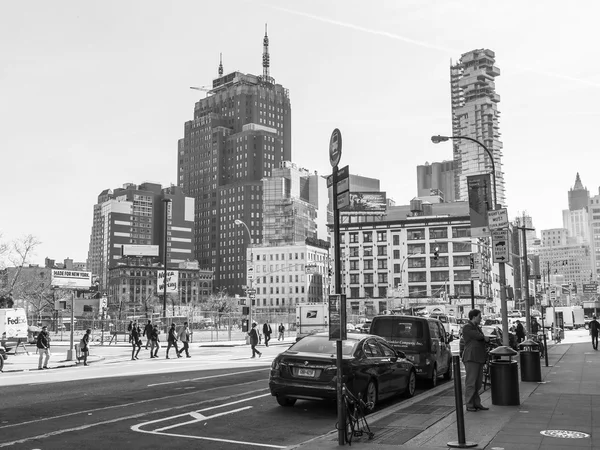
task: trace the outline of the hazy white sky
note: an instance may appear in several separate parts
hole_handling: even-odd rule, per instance
[[[212,84],[222,51],[226,74],[234,70],[260,75],[264,23],[269,23],[272,77],[291,91],[293,160],[302,167],[329,174],[328,137],[336,126],[342,131],[344,147],[341,165],[350,165],[351,173],[380,178],[383,190],[399,204],[407,204],[416,194],[416,165],[451,158],[451,143],[432,145],[430,135],[451,133],[449,61],[474,48],[492,48],[502,73],[497,82],[509,214],[512,218],[526,209],[538,230],[562,226],[561,210],[567,208],[567,193],[579,171],[584,185],[597,195],[600,182],[597,136],[600,113],[600,59],[598,55],[600,3],[593,1],[457,1],[395,0],[283,1],[279,0],[211,2],[105,1],[4,2],[0,19],[0,117],[1,192],[0,231],[6,240],[32,233],[43,242],[33,261],[43,263],[43,258],[86,260],[94,205],[101,190],[144,181],[176,183],[176,151],[185,121],[193,117],[194,101],[206,94],[188,88]]]

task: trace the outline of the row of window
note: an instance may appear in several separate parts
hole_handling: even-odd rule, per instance
[[[429,239],[444,239],[448,238],[448,227],[432,227],[428,229],[429,233]],[[426,233],[427,229],[423,228],[419,228],[415,229],[407,229],[407,240],[424,240],[426,237]],[[461,238],[470,237],[470,227],[460,226],[462,227],[452,227],[452,238]],[[362,231],[362,243],[369,243],[373,242],[374,232],[370,231]],[[387,242],[388,230],[383,230],[381,231],[376,231],[376,238],[377,242]],[[349,239],[349,243],[359,243],[359,232],[349,232],[348,235]],[[393,245],[400,245],[400,234],[392,234]],[[345,234],[341,234],[341,242],[344,243]]]

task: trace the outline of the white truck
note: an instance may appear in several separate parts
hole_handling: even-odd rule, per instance
[[[308,335],[323,331],[327,331],[329,326],[328,303],[304,303],[296,305],[296,330],[297,332],[296,341]]]
[[[9,308],[5,309],[0,309],[0,342],[4,343],[6,341],[17,342],[20,340],[26,341],[28,337],[28,325],[26,313],[23,308]]]
[[[545,313],[545,324],[548,328],[553,322],[555,327],[562,325],[562,329],[573,329],[574,327],[573,311],[571,307],[547,307]],[[555,317],[558,313],[562,319],[562,324],[560,323],[561,321]]]
[[[579,307],[573,307],[572,311],[573,315],[573,320],[574,328],[581,328],[585,327],[585,321],[584,312],[583,308]]]

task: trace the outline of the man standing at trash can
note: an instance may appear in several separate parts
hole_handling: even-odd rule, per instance
[[[479,394],[483,378],[483,368],[487,355],[485,343],[489,342],[489,338],[483,334],[480,325],[482,318],[481,311],[477,309],[473,309],[468,314],[469,320],[463,327],[464,350],[462,357],[465,368],[466,375],[465,380],[465,401],[467,411],[488,410],[489,408],[482,406]]]
[[[592,342],[593,348],[594,350],[598,350],[598,338],[600,330],[600,324],[597,320],[595,314],[592,319],[589,323],[589,326],[590,334],[592,338]]]

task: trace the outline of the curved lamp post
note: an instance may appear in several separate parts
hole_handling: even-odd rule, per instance
[[[494,211],[500,207],[497,202],[497,192],[495,168],[495,163],[492,153],[483,143],[476,139],[465,136],[446,136],[438,135],[436,136],[431,136],[431,141],[435,144],[451,140],[467,140],[475,143],[485,150],[490,159],[492,170],[493,193]],[[505,271],[505,263],[501,262],[499,264],[500,292],[502,315],[503,346],[509,346],[508,331],[508,322],[505,287],[506,282]]]
[[[234,224],[240,226],[238,225],[243,225],[247,233],[249,242],[248,241],[248,246],[250,249],[250,264],[253,264],[253,252],[252,239],[250,231],[246,223],[239,219],[235,219]],[[253,283],[253,279],[248,279],[248,266],[249,268],[247,257],[246,260],[246,281],[250,292],[254,292],[252,290]],[[249,299],[249,327],[253,326],[252,325],[252,301],[253,300]]]

